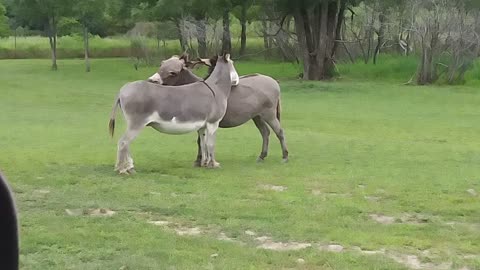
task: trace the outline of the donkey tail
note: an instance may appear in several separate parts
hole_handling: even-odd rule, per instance
[[[116,111],[118,106],[119,108],[120,102],[119,96],[117,96],[114,103],[110,118],[109,125],[109,132],[112,138],[113,138],[114,134],[115,125]]]
[[[281,117],[281,103],[280,96],[277,101],[276,114],[276,116],[280,123]]]

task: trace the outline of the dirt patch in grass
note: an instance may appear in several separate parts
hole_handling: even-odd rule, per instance
[[[476,190],[472,189],[468,189],[467,192],[469,194],[474,197],[478,196],[478,194]]]
[[[247,244],[246,243],[241,241],[241,240],[234,238],[230,237],[223,232],[222,232],[218,234],[217,239],[217,240],[229,242],[238,244],[243,246]]]
[[[190,227],[192,228],[186,227],[178,227],[174,229],[177,235],[184,236],[194,236],[202,234],[202,230],[198,227]]]
[[[443,270],[452,269],[452,262],[437,262],[442,259],[439,255],[434,255],[428,250],[423,251],[417,255],[405,254],[398,252],[384,249],[374,250],[365,250],[358,246],[348,247],[342,245],[338,243],[321,244],[296,241],[276,241],[268,236],[257,236],[257,233],[251,230],[245,230],[245,235],[251,238],[258,249],[272,250],[281,252],[290,251],[298,251],[313,247],[321,251],[337,253],[352,252],[357,252],[367,256],[379,255],[392,260],[410,269],[419,270]],[[208,234],[215,237],[212,231],[205,230],[199,227],[193,227],[165,220],[153,220],[147,222],[153,225],[171,229],[179,236],[197,236],[203,234]],[[371,214],[370,218],[380,223],[385,224],[403,223],[414,224],[421,224],[428,222],[428,218],[420,214],[405,214],[398,218],[392,217],[380,214]],[[225,232],[221,232],[215,235],[217,240],[230,242],[242,245],[246,245],[249,243],[228,236]],[[479,255],[464,255],[462,259],[477,259]],[[299,264],[304,264],[305,260],[300,258],[295,261]],[[212,259],[218,257],[218,254],[211,254]],[[459,270],[470,270],[467,268],[463,268]]]
[[[382,224],[387,225],[395,223],[395,218],[390,216],[388,216],[381,214],[370,214],[369,217],[376,222]]]
[[[273,185],[269,184],[261,184],[263,185],[259,185],[259,189],[260,188],[264,190],[269,190],[279,192],[283,192],[287,190],[288,188],[284,186]]]
[[[425,224],[429,222],[431,218],[431,217],[421,214],[417,214],[403,213],[400,217],[396,218],[396,217],[389,216],[381,214],[370,214],[369,217],[376,222],[384,225],[397,224],[411,224],[416,225]]]
[[[343,252],[345,249],[345,247],[341,245],[337,244],[327,244],[325,245],[319,245],[318,248],[323,251],[333,252],[338,253]]]
[[[422,251],[420,256],[416,255],[408,254],[404,254],[383,249],[375,250],[365,250],[356,246],[351,249],[366,255],[381,255],[386,257],[410,269],[427,270],[443,270],[452,269],[452,263],[450,262],[434,263],[433,260],[438,260],[441,258],[438,256],[432,255],[430,250],[426,250]],[[422,262],[422,258],[430,260],[428,262]]]
[[[37,189],[39,190],[34,190],[33,193],[35,195],[45,195],[50,193],[50,190],[44,189]]]
[[[355,245],[352,249],[355,251],[359,252],[365,255],[370,255],[385,254],[385,249],[375,250],[366,250],[356,246]]]
[[[380,198],[382,197],[376,196],[364,196],[365,199],[372,202],[377,202],[382,199]]]
[[[251,230],[244,230],[245,236],[251,238],[256,248],[281,252],[290,251],[298,251],[313,247],[321,251],[337,253],[352,252],[356,252],[366,256],[382,256],[390,259],[404,266],[409,269],[420,270],[443,270],[452,269],[453,262],[441,262],[442,257],[432,254],[429,250],[425,250],[417,255],[411,254],[406,254],[382,248],[377,250],[367,250],[357,246],[350,247],[344,246],[338,243],[330,243],[326,244],[295,241],[277,241],[269,236],[257,236],[257,233]],[[153,225],[171,229],[179,236],[197,236],[203,234],[208,234],[220,241],[224,241],[234,243],[241,245],[248,245],[249,241],[244,241],[230,237],[224,232],[220,232],[216,234],[212,231],[193,226],[189,226],[165,220],[153,220],[147,222]],[[413,214],[405,213],[398,217],[393,217],[380,214],[374,214],[368,215],[375,221],[382,224],[423,224],[429,221],[430,218],[421,214]],[[462,259],[477,259],[478,255],[464,255]],[[305,259],[299,258],[296,262],[299,264],[305,264]],[[211,258],[216,258],[218,254],[212,254]],[[458,270],[469,270],[467,267]]]
[[[116,212],[110,209],[104,208],[97,208],[95,209],[65,209],[66,214],[70,216],[84,216],[103,217],[110,217],[116,214]]]
[[[148,221],[148,223],[158,226],[166,226],[170,224],[170,222],[168,221],[163,221],[159,220],[161,221]]]
[[[317,196],[324,196],[325,198],[328,197],[341,197],[343,198],[350,197],[353,195],[349,193],[327,192],[325,192],[319,189],[315,189],[311,191],[312,195]]]
[[[431,217],[427,216],[427,215],[415,213],[413,214],[408,213],[404,213],[401,217],[400,219],[401,223],[410,224],[423,224],[428,223],[431,219]]]
[[[449,222],[444,222],[444,224],[453,228],[458,227],[462,227],[468,229],[468,230],[477,232],[480,231],[480,223],[473,223],[463,222],[451,221],[447,221]]]
[[[277,242],[273,241],[270,237],[265,236],[261,236],[254,239],[260,244],[256,248],[262,249],[280,251],[293,251],[300,250],[308,248],[312,246],[313,245],[309,243],[293,242]]]
[[[436,270],[447,270],[452,269],[452,263],[448,262],[439,264],[431,263],[432,262],[424,263],[422,262],[419,257],[415,255],[397,254],[387,254],[387,256],[398,263],[403,265],[411,269],[415,269]]]
[[[157,226],[168,228],[172,229],[177,235],[182,236],[194,236],[199,235],[203,233],[202,229],[198,227],[191,227],[176,223],[164,220],[156,220],[152,221],[147,221],[147,223]]]

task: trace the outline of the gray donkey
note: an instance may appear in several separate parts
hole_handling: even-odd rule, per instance
[[[284,162],[288,162],[288,152],[284,132],[280,123],[280,87],[276,80],[264,75],[254,74],[240,77],[239,85],[233,87],[228,100],[228,104],[226,113],[218,127],[225,128],[237,127],[252,119],[259,130],[263,139],[262,150],[257,160],[262,162],[268,154],[269,137],[270,133],[269,126],[273,129],[281,144]],[[190,71],[188,67],[192,68],[197,64],[206,64],[209,68],[209,75],[214,70],[218,61],[216,58],[208,59],[201,59],[190,62],[187,55],[174,56],[167,60],[163,61],[158,71],[148,79],[151,81],[166,85],[184,85],[197,82],[202,80]],[[194,165],[201,166],[201,156],[200,137],[197,141],[198,147],[198,154]]]
[[[122,87],[115,101],[110,119],[109,126],[110,133],[113,137],[115,122],[116,108],[120,106],[128,126],[126,132],[118,142],[118,155],[115,170],[122,174],[129,174],[134,172],[133,160],[129,151],[129,145],[145,126],[149,126],[160,132],[170,134],[182,134],[197,131],[200,139],[201,155],[200,166],[215,168],[220,165],[215,159],[215,147],[216,133],[219,123],[225,114],[227,105],[227,100],[230,94],[232,85],[238,85],[239,78],[229,54],[218,57],[218,64],[207,80],[181,86],[170,86],[160,85],[145,81],[139,81],[128,83]]]

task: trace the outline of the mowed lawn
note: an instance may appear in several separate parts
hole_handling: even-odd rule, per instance
[[[480,269],[480,89],[471,87],[417,87],[385,82],[352,81],[347,78],[334,82],[303,82],[294,80],[299,68],[287,64],[237,63],[238,73],[260,72],[279,78],[282,88],[282,120],[290,152],[290,162],[282,165],[280,147],[275,136],[271,134],[269,158],[261,165],[255,162],[261,147],[261,137],[253,124],[218,132],[217,157],[223,168],[216,170],[192,168],[196,152],[196,134],[176,136],[162,134],[147,128],[131,146],[138,174],[131,176],[118,176],[113,171],[116,155],[116,142],[124,129],[123,116],[119,113],[115,139],[109,138],[107,126],[115,95],[124,82],[145,78],[154,72],[156,68],[143,68],[136,72],[126,59],[93,60],[93,72],[86,74],[81,60],[59,61],[59,72],[50,72],[48,60],[0,60],[0,167],[13,185],[20,213],[22,269],[354,269]]]

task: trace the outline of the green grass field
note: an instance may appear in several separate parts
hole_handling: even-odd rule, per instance
[[[110,139],[106,128],[115,94],[125,82],[145,78],[156,70],[143,68],[136,72],[127,59],[93,60],[92,73],[84,73],[83,62],[78,60],[60,60],[58,73],[49,71],[49,60],[0,60],[0,166],[11,182],[18,202],[21,228],[21,267],[25,269],[345,269],[480,269],[480,110],[480,93],[476,87],[413,87],[389,80],[372,80],[366,68],[364,81],[353,80],[353,70],[335,82],[305,82],[294,80],[299,71],[297,66],[279,63],[237,62],[238,73],[258,72],[272,75],[281,81],[283,108],[282,122],[285,129],[290,152],[290,163],[282,165],[280,147],[275,137],[271,135],[270,154],[265,163],[257,164],[255,160],[260,151],[261,137],[252,123],[234,129],[218,131],[217,157],[223,168],[216,170],[192,168],[196,152],[196,135],[171,136],[146,129],[131,146],[138,174],[128,177],[118,176],[113,171],[116,154],[116,140],[124,128],[121,114],[115,140]]]

